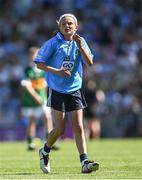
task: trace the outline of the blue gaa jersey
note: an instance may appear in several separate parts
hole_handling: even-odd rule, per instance
[[[62,77],[53,73],[49,72],[46,72],[46,79],[49,87],[54,90],[63,93],[67,93],[67,94],[75,91],[81,88],[82,84],[82,77],[83,63],[85,63],[77,45],[75,41],[65,41],[61,33],[57,33],[57,35],[45,42],[38,52],[37,56],[36,56],[34,61],[36,64],[41,62],[47,64],[45,65],[50,66],[58,69],[63,68],[69,69],[71,72],[71,76],[67,77]],[[89,52],[93,59],[93,56],[85,40],[82,38],[84,48]]]

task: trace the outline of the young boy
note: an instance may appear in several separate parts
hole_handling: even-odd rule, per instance
[[[46,42],[40,49],[34,61],[37,65],[38,68],[44,70],[46,73],[46,78],[49,88],[49,96],[47,105],[53,109],[55,120],[55,127],[48,136],[47,141],[43,148],[41,148],[39,152],[40,158],[40,167],[44,173],[49,173],[50,171],[49,157],[50,151],[53,145],[60,136],[64,133],[66,121],[65,120],[65,112],[70,112],[70,116],[71,124],[74,134],[77,147],[79,154],[82,167],[82,173],[89,173],[98,170],[100,164],[88,160],[87,152],[86,143],[83,125],[83,110],[86,106],[85,98],[81,89],[82,85],[82,78],[83,64],[92,65],[93,63],[93,56],[86,42],[83,38],[76,34],[78,27],[78,22],[76,18],[73,14],[65,14],[60,17],[58,22],[59,32],[52,38]]]

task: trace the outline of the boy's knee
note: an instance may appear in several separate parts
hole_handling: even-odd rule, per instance
[[[83,127],[81,126],[77,126],[75,127],[74,128],[74,132],[80,134],[83,132]]]

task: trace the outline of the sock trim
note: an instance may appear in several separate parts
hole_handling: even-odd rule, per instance
[[[81,164],[83,166],[86,160],[87,161],[89,159],[86,159],[82,161]]]
[[[45,143],[43,150],[44,148],[44,150],[48,155],[50,153],[51,149],[52,148],[48,147]]]
[[[47,153],[44,149],[43,147],[42,152],[45,156],[49,154],[50,153]]]
[[[87,154],[83,153],[85,154],[81,154],[80,157],[80,161],[82,165],[83,165],[86,160],[88,160],[88,158]]]

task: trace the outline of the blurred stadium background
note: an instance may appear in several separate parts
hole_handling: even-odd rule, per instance
[[[101,125],[101,137],[142,137],[142,5],[141,0],[11,0],[0,0],[0,97],[0,141],[7,140],[11,141],[16,140],[25,140],[25,131],[27,120],[22,117],[20,110],[20,82],[23,77],[23,73],[24,67],[29,63],[28,49],[32,46],[40,46],[51,37],[52,33],[56,28],[56,20],[62,13],[74,13],[78,18],[80,26],[78,33],[86,39],[90,46],[95,56],[95,65],[85,72],[83,87],[88,98],[92,86],[94,94],[92,97],[94,101],[92,108]],[[72,137],[70,128],[68,127],[64,137]],[[43,136],[40,123],[37,136]]]

